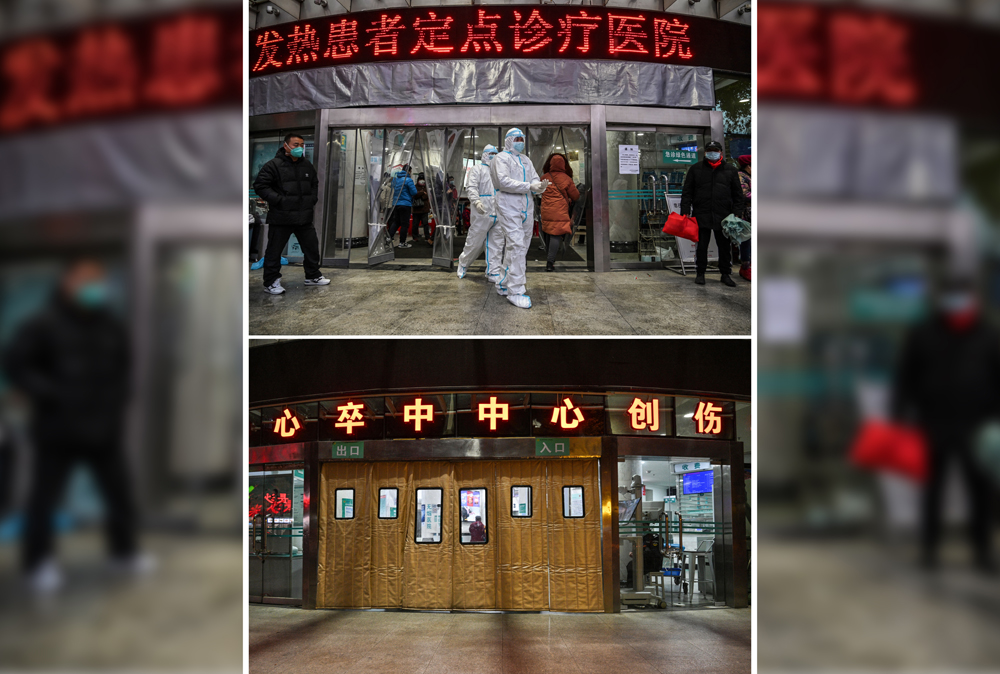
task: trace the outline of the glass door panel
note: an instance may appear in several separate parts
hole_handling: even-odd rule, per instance
[[[544,166],[549,157],[556,153],[565,155],[568,167],[572,172],[572,178],[580,193],[580,199],[576,202],[570,215],[573,223],[573,235],[561,243],[561,250],[557,257],[557,261],[584,266],[588,258],[586,230],[588,224],[586,218],[590,201],[590,179],[589,170],[590,162],[589,137],[588,127],[563,126],[553,127],[532,127],[527,130],[528,138],[527,151],[533,164],[540,177],[544,174]],[[536,198],[536,220],[540,222],[540,200]],[[540,241],[538,250],[545,251],[545,245]]]
[[[459,201],[462,186],[455,176],[463,176],[463,145],[466,135],[470,135],[471,128],[431,128],[419,130],[421,156],[431,208],[436,224],[434,235],[432,264],[452,269],[454,257],[454,242]]]
[[[607,133],[610,239],[611,261],[659,263],[674,261],[694,262],[694,243],[663,234],[661,230],[669,213],[679,211],[681,192],[687,169],[703,157],[704,133],[701,129],[640,128],[609,129]],[[621,173],[620,157],[630,146],[637,147],[639,155],[638,173]],[[713,257],[710,251],[710,259],[717,259],[717,251]]]
[[[300,603],[302,598],[304,470],[300,469],[284,469],[250,472],[250,509],[249,516],[250,548],[250,601],[282,603]]]
[[[351,249],[363,242],[366,235],[363,221],[365,210],[366,180],[366,159],[358,150],[358,131],[354,129],[329,129],[327,144],[327,179],[325,189],[325,219],[322,238],[324,265],[347,266]],[[356,215],[360,208],[362,216],[359,228]]]

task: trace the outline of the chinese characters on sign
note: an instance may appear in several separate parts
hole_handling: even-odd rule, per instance
[[[348,435],[353,434],[354,428],[359,427],[364,428],[365,424],[361,411],[365,406],[361,403],[353,403],[349,401],[335,409],[340,412],[340,416],[334,426],[338,428],[345,428]]]
[[[497,396],[492,396],[488,404],[484,403],[479,403],[479,421],[489,421],[490,425],[490,430],[496,430],[496,424],[497,420],[507,421],[509,417],[509,405],[506,403],[497,403]]]
[[[413,404],[403,406],[404,418],[403,416],[404,423],[414,422],[414,430],[418,432],[422,431],[422,421],[431,422],[433,419],[433,405],[429,404],[422,404],[422,398],[416,398]]]
[[[301,428],[298,418],[294,416],[288,408],[285,408],[283,414],[276,419],[274,429],[274,433],[278,434],[283,438],[289,438],[294,436],[297,431]]]
[[[558,423],[561,429],[574,429],[584,420],[584,416],[579,408],[575,407],[569,398],[564,398],[561,405],[553,409],[552,417],[550,423],[554,424]]]
[[[749,72],[749,29],[736,24],[728,26],[702,18],[651,12],[619,11],[612,13],[603,7],[555,6],[514,6],[469,7],[405,8],[357,12],[346,18],[323,17],[297,23],[270,26],[250,33],[250,76],[349,62],[360,63],[400,58],[487,58],[499,55],[526,58],[576,58],[623,59],[688,64],[696,58],[699,41],[723,40],[729,45],[746,38],[745,65],[736,63],[712,63],[700,64]],[[703,55],[711,60],[710,50]]]
[[[333,458],[364,458],[364,442],[359,441],[350,443],[334,443],[331,449],[331,454]]]
[[[697,433],[717,435],[722,432],[722,418],[721,413],[723,408],[710,402],[701,401],[693,418],[697,423]]]
[[[292,504],[286,493],[278,493],[276,489],[273,493],[265,495],[265,500],[268,505],[265,512],[278,515],[284,513],[291,512],[292,508]]]
[[[0,134],[94,117],[226,103],[238,103],[242,96],[242,41],[225,37],[239,34],[242,18],[239,10],[225,9],[165,14],[150,20],[126,23],[110,22],[84,27],[74,31],[11,40],[0,49]],[[267,30],[256,37],[258,66],[265,69],[287,65],[274,58],[282,51],[280,58],[299,65],[311,57],[303,32],[309,28],[297,26],[286,36]]]
[[[759,44],[757,84],[760,97],[828,98],[836,102],[850,104],[881,104],[893,107],[909,107],[916,103],[919,95],[915,72],[913,45],[919,44],[914,24],[877,12],[867,13],[849,9],[827,11],[811,5],[765,3],[758,11]]]
[[[635,398],[628,410],[630,418],[630,425],[633,430],[647,430],[654,432],[659,430],[659,399],[654,397],[650,402],[644,402],[639,398]]]

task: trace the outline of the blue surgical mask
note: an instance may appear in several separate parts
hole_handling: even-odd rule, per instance
[[[302,158],[304,155],[304,147],[295,147],[290,150],[290,156],[297,158]]]
[[[109,289],[107,283],[103,281],[91,281],[81,285],[76,289],[75,296],[76,302],[81,306],[90,309],[100,308],[108,303]]]
[[[519,153],[523,153],[525,146],[524,142],[515,142],[513,145],[513,149],[517,152]]]
[[[718,161],[721,157],[721,152],[714,151],[710,151],[705,153],[706,158],[710,161],[714,162]]]

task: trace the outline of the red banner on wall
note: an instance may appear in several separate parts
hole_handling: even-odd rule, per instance
[[[605,59],[657,62],[708,67],[735,72],[750,72],[750,28],[746,25],[685,15],[574,5],[516,5],[481,7],[430,7],[367,11],[273,26],[251,32],[249,68],[251,77],[289,71],[347,64],[394,61],[484,58]]]

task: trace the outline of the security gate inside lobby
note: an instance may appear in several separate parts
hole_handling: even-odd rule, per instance
[[[596,612],[604,610],[602,590],[601,511],[597,459],[370,462],[330,462],[322,464],[320,491],[317,608],[397,608],[451,610],[503,610]]]

